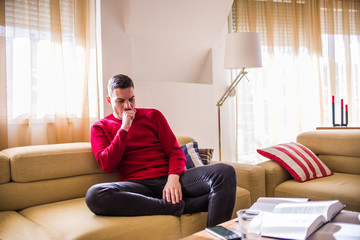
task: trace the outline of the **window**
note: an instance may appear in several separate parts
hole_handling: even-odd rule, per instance
[[[47,0],[9,0],[4,3],[5,11],[1,11],[5,20],[5,26],[6,94],[6,103],[7,129],[0,129],[8,131],[7,138],[8,146],[80,141],[88,140],[90,122],[98,119],[99,109],[97,75],[97,63],[95,1],[86,1],[64,0],[55,1]],[[23,137],[18,132],[24,132]],[[20,135],[22,140],[16,140]]]
[[[60,1],[59,19],[61,23],[56,25],[51,23],[50,6],[50,0],[47,1],[30,1],[26,4],[16,1],[6,1],[5,5],[6,11],[5,19],[6,23],[7,80],[8,92],[8,116],[9,120],[22,119],[31,117],[35,119],[41,119],[45,117],[52,117],[56,115],[64,117],[70,116],[75,117],[81,117],[82,92],[83,82],[81,78],[77,78],[77,62],[74,56],[76,53],[76,44],[74,22],[74,0]]]
[[[360,122],[360,105],[359,101],[360,93],[359,80],[360,43],[359,21],[360,9],[356,1],[303,1],[279,0],[275,1],[235,0],[232,13],[233,31],[258,31],[261,37],[263,66],[259,69],[247,69],[250,82],[244,81],[237,87],[237,153],[238,159],[249,159],[249,163],[260,161],[255,149],[289,141],[295,141],[298,134],[305,131],[315,130],[319,126],[332,126],[332,95],[336,98],[337,121],[340,122],[340,98],[349,106],[349,126],[358,126]]]

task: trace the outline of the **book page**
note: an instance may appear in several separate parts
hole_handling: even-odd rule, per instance
[[[257,201],[256,199],[256,202],[265,203],[275,203],[277,204],[285,202],[306,202],[310,201],[310,198],[287,198],[269,197],[259,197]]]
[[[263,236],[279,238],[290,239],[304,239],[317,229],[323,224],[324,220],[322,216],[314,214],[284,214],[279,214],[267,212],[263,212],[262,234]]]
[[[346,239],[350,240],[351,239],[355,240],[360,238],[360,225],[356,224],[342,223],[334,223],[330,222],[321,227],[321,228],[311,235],[308,239],[311,240],[319,240],[340,239]]]
[[[263,203],[268,203],[277,204],[285,202],[307,202],[311,200],[308,198],[288,198],[270,197],[259,197],[256,202]]]
[[[344,208],[344,205],[337,200],[333,200],[335,201],[312,201],[304,203],[281,203],[277,205],[274,209],[274,213],[283,213],[304,214],[319,214],[323,216],[327,220],[325,221],[330,221],[334,216]]]
[[[255,202],[249,209],[253,210],[257,210],[269,212],[273,212],[274,208],[278,205],[277,204],[269,203],[263,203]]]
[[[343,223],[359,224],[360,226],[360,213],[351,211],[343,210],[332,220],[332,222]]]
[[[249,208],[252,210],[260,210],[262,211],[273,212],[274,208],[280,203],[291,202],[296,202],[294,203],[301,202],[307,202],[311,200],[307,198],[286,198],[266,197],[261,197]]]

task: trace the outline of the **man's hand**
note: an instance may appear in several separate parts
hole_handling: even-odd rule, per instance
[[[180,176],[177,174],[169,174],[167,182],[163,190],[163,199],[165,199],[168,201],[166,202],[171,202],[174,204],[179,203],[181,199],[182,201],[182,196],[181,185],[179,181]]]
[[[122,113],[122,122],[121,129],[128,131],[131,126],[133,121],[135,117],[136,110],[135,109],[131,109],[129,110],[124,110]]]

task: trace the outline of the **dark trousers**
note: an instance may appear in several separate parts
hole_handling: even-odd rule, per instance
[[[88,206],[91,211],[98,215],[117,216],[165,215],[172,215],[179,216],[184,213],[208,212],[207,227],[214,226],[231,218],[235,202],[236,188],[236,174],[234,168],[227,164],[219,163],[192,168],[185,171],[180,178],[182,189],[183,200],[176,204],[169,203],[164,199],[162,199],[162,191],[167,181],[167,176],[154,179],[138,180],[96,184],[89,189],[85,199]]]

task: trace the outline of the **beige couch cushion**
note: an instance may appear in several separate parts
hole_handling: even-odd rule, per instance
[[[359,201],[360,193],[360,175],[338,173],[334,173],[334,175],[301,183],[300,183],[295,180],[289,180],[282,183],[275,188],[274,195],[276,197],[304,197],[309,198],[312,200],[339,200],[347,205],[346,209],[351,210],[358,211],[360,208],[360,199]]]
[[[51,234],[53,238],[65,240],[68,239],[89,239],[89,235],[93,239],[150,239],[149,236],[153,239],[178,239],[189,235],[204,229],[206,225],[207,212],[196,213],[192,214],[184,214],[179,218],[171,216],[151,216],[129,217],[111,217],[97,216],[90,212],[83,198],[76,199],[49,204],[33,207],[20,211],[20,214],[40,225],[51,230]],[[236,210],[247,208],[251,205],[250,194],[246,189],[237,187],[237,191],[233,217],[235,217]],[[141,231],[137,231],[137,225],[141,225]]]
[[[356,174],[360,175],[360,156],[356,157],[339,156],[329,155],[320,155],[318,156],[323,162],[323,163],[333,171],[344,173]],[[360,149],[360,144],[359,147]]]
[[[14,182],[28,182],[60,178],[95,173],[101,173],[102,171],[98,165],[93,155],[91,148],[90,143],[70,143],[66,144],[55,144],[32,146],[12,148],[3,150],[2,152],[10,157],[11,171],[11,177]]]
[[[360,174],[360,130],[348,129],[338,129],[334,130],[319,130],[306,132],[299,134],[296,141],[304,145],[314,152],[332,171],[336,172],[340,172],[354,174]]]
[[[236,216],[236,211],[243,209],[249,208],[251,205],[251,198],[250,193],[248,190],[241,187],[237,187],[236,192],[236,200],[233,213],[232,218],[235,218]]]
[[[360,149],[359,145],[360,139],[360,130],[348,130],[319,130],[306,132],[302,133],[297,136],[297,142],[302,144],[312,150],[315,154],[320,155],[318,154],[341,156],[351,156],[356,157],[360,156]]]
[[[181,239],[180,226],[180,222],[178,218],[173,216],[150,216],[128,217],[111,217],[97,216],[90,212],[83,198],[71,200],[29,208],[19,212],[23,215],[38,224],[51,230],[52,235],[57,238],[62,240],[73,239],[81,240],[82,239],[94,239],[99,240],[104,239],[120,239],[124,240],[129,239]]]
[[[237,186],[238,186],[245,189],[250,192],[251,201],[249,207],[260,197],[265,196],[265,169],[259,166],[247,164],[240,163],[224,162],[227,164],[231,165],[235,168],[237,175]],[[218,163],[215,161],[213,161],[213,163]]]
[[[102,182],[110,182],[118,180],[118,177],[116,173],[111,174],[103,173],[98,174],[94,174],[72,177],[57,179],[25,183],[16,183],[12,182],[4,184],[0,184],[0,211],[9,210],[17,210],[32,206],[75,198],[84,197],[88,188],[97,183]]]
[[[50,235],[46,229],[39,225],[29,220],[23,216],[16,212],[12,211],[5,211],[0,213],[0,239],[7,240],[20,240],[35,239],[44,240],[51,239]]]
[[[0,152],[0,184],[5,183],[10,181],[10,161],[8,157],[4,154]]]
[[[206,228],[207,216],[208,213],[206,212],[199,212],[201,213],[189,214],[185,214],[180,217],[181,231],[181,236],[184,237],[190,235]]]
[[[21,214],[43,227],[51,229],[51,235],[58,239],[85,239],[91,236],[91,239],[148,239],[148,236],[152,236],[151,239],[178,239],[194,233],[205,228],[206,224],[207,212],[191,214],[185,214],[178,218],[171,216],[153,216],[131,217],[107,217],[97,216],[90,212],[85,203],[84,198],[70,200],[33,207],[20,211]],[[233,217],[234,217],[237,210],[250,207],[251,203],[249,190],[237,187],[236,200]],[[140,230],[142,231],[137,231],[135,227],[139,225],[147,225]]]

